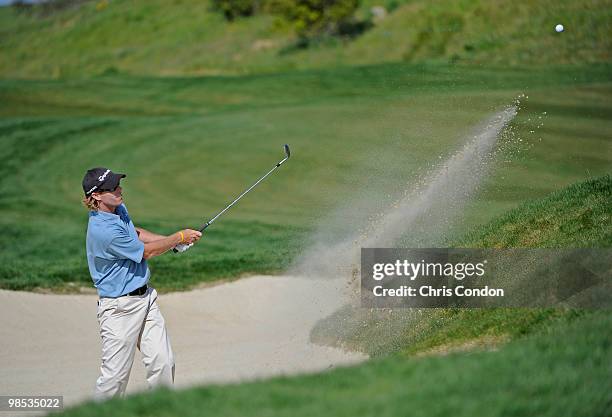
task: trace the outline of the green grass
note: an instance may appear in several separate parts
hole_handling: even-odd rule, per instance
[[[612,389],[610,377],[612,358],[612,317],[606,310],[564,317],[541,329],[539,333],[508,344],[496,352],[476,352],[468,354],[452,354],[444,357],[408,358],[395,356],[371,361],[359,366],[312,375],[225,386],[211,386],[194,388],[177,392],[162,390],[155,393],[130,396],[128,400],[113,400],[100,405],[87,404],[65,411],[62,416],[94,417],[112,414],[126,416],[197,416],[205,413],[217,416],[243,416],[247,409],[250,416],[310,416],[317,415],[340,416],[392,416],[416,414],[426,416],[516,416],[535,415],[542,416],[603,417],[612,411],[609,394]]]
[[[415,354],[434,348],[451,349],[465,343],[475,342],[475,346],[500,343],[537,331],[542,324],[568,314],[566,310],[552,309],[503,308],[489,309],[365,309],[347,305],[320,322],[312,329],[311,336],[315,342],[362,351],[372,356],[379,356],[401,351],[407,354]],[[455,247],[508,248],[523,247],[539,248],[552,247],[590,247],[595,248],[612,247],[612,176],[606,176],[573,185],[542,199],[526,203],[484,225],[477,227],[466,236],[455,243]]]
[[[525,204],[469,234],[458,246],[464,247],[499,248],[534,247],[558,248],[563,247],[612,247],[612,176],[606,176],[577,184],[559,191],[544,199]]]
[[[164,234],[202,224],[282,157],[281,144],[290,143],[294,157],[209,229],[203,242],[184,255],[167,255],[151,260],[152,282],[162,291],[189,288],[199,283],[251,273],[274,273],[282,270],[296,257],[312,232],[337,208],[349,205],[357,197],[381,206],[390,205],[424,174],[463,145],[473,128],[497,109],[513,102],[518,93],[528,93],[509,133],[503,137],[496,165],[479,195],[469,205],[456,233],[461,233],[529,199],[541,197],[571,183],[611,171],[612,144],[607,134],[610,128],[610,73],[607,65],[577,68],[562,67],[546,70],[476,69],[434,64],[388,65],[239,77],[155,78],[112,76],[85,80],[28,81],[0,80],[0,231],[0,287],[27,290],[38,288],[66,291],[91,284],[83,253],[87,213],[80,204],[82,175],[89,167],[106,165],[129,176],[123,183],[126,203],[136,224]]]
[[[508,342],[535,333],[559,319],[576,313],[571,311],[552,308],[548,309],[513,308],[457,309],[366,309],[346,305],[328,317],[318,322],[311,332],[311,338],[313,342],[366,353],[371,357],[384,357],[394,353],[408,356],[421,355],[438,352],[448,352],[468,350],[486,350],[496,348]]]
[[[226,23],[220,13],[210,11],[209,1],[184,1],[141,0],[106,2],[108,7],[99,7],[103,2],[94,1],[48,16],[18,14],[10,7],[0,8],[0,76],[7,78],[69,78],[119,72],[128,74],[179,75],[241,74],[358,65],[369,65],[387,62],[412,62],[431,61],[496,65],[525,65],[580,64],[610,61],[609,37],[611,8],[608,0],[581,2],[569,0],[532,0],[493,2],[482,0],[442,0],[434,2],[423,0],[402,0],[397,2],[400,6],[370,30],[356,39],[322,39],[308,49],[285,53],[295,41],[295,36],[286,29],[280,29],[272,16],[263,15]],[[371,6],[386,2],[365,1],[357,14],[362,19],[368,15]],[[563,23],[567,30],[560,35],[553,31],[556,23]]]
[[[537,93],[546,89],[548,93],[533,104],[525,99],[523,105],[545,107],[552,116],[563,117],[574,114],[604,120],[608,118],[607,106],[599,96],[610,93],[610,63],[587,65],[551,65],[545,68],[515,69],[499,66],[480,67],[466,65],[389,63],[375,65],[239,76],[171,77],[157,77],[114,75],[64,80],[28,80],[8,79],[0,80],[0,116],[11,116],[137,116],[214,115],[229,111],[238,112],[251,109],[268,109],[297,106],[316,106],[323,103],[334,104],[361,104],[354,101],[383,99],[389,105],[398,100],[414,97],[423,100],[423,96],[486,93]],[[483,106],[478,99],[471,106]]]

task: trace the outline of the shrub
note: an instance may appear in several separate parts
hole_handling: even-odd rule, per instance
[[[223,13],[227,21],[232,21],[239,17],[244,17],[251,16],[259,10],[260,6],[261,0],[212,0],[213,8]]]
[[[280,15],[292,25],[301,39],[306,39],[322,35],[335,35],[340,33],[340,28],[350,27],[353,20],[353,16],[355,11],[359,5],[359,0],[268,0],[267,7],[270,12]]]

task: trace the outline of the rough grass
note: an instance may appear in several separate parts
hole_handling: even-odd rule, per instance
[[[121,73],[157,75],[193,75],[238,74],[396,62],[436,61],[457,63],[511,65],[581,64],[610,61],[610,43],[609,36],[610,5],[608,0],[581,2],[569,0],[543,0],[500,1],[472,0],[455,1],[399,0],[396,9],[371,29],[353,40],[330,38],[320,39],[307,49],[293,48],[295,36],[277,24],[272,16],[263,15],[227,23],[219,13],[211,11],[209,1],[184,1],[141,0],[137,1],[92,1],[51,14],[19,14],[11,7],[0,8],[0,75],[5,78],[59,78]],[[386,2],[365,1],[357,16],[367,20],[370,7]],[[553,30],[556,23],[563,23],[567,30],[560,35]]]
[[[552,194],[550,197],[523,205],[468,235],[458,246],[465,247],[500,248],[531,247],[612,247],[612,177],[607,175],[603,177],[576,184]]]
[[[412,355],[439,347],[449,348],[484,337],[500,338],[500,341],[517,338],[538,330],[542,325],[574,312],[560,309],[499,308],[493,309],[364,309],[347,305],[317,324],[310,334],[315,342],[362,351],[374,357],[396,352]],[[542,199],[526,203],[504,215],[474,230],[453,246],[457,247],[509,248],[518,247],[612,247],[612,176],[606,176],[575,184]]]

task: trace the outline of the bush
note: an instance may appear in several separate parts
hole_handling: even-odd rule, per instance
[[[281,16],[289,22],[294,28],[301,39],[306,39],[322,35],[336,35],[340,33],[340,28],[345,28],[350,27],[353,20],[354,11],[359,7],[359,0],[268,0],[268,10],[273,13]]]
[[[261,0],[212,0],[213,8],[223,13],[227,21],[232,21],[239,17],[244,17],[251,16],[259,10],[260,6]]]

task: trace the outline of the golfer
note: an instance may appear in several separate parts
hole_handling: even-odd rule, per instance
[[[90,210],[86,242],[87,259],[91,276],[99,295],[97,312],[102,344],[102,353],[100,375],[96,382],[94,398],[101,399],[124,395],[134,358],[136,347],[141,351],[147,379],[150,388],[161,385],[172,385],[174,381],[175,362],[164,320],[156,301],[157,291],[148,285],[150,274],[146,259],[160,255],[178,245],[187,245],[197,242],[202,235],[199,231],[186,229],[169,236],[158,235],[134,226],[123,203],[120,181],[126,175],[115,173],[105,168],[94,168],[87,171],[82,183],[85,196],[82,203]]]

